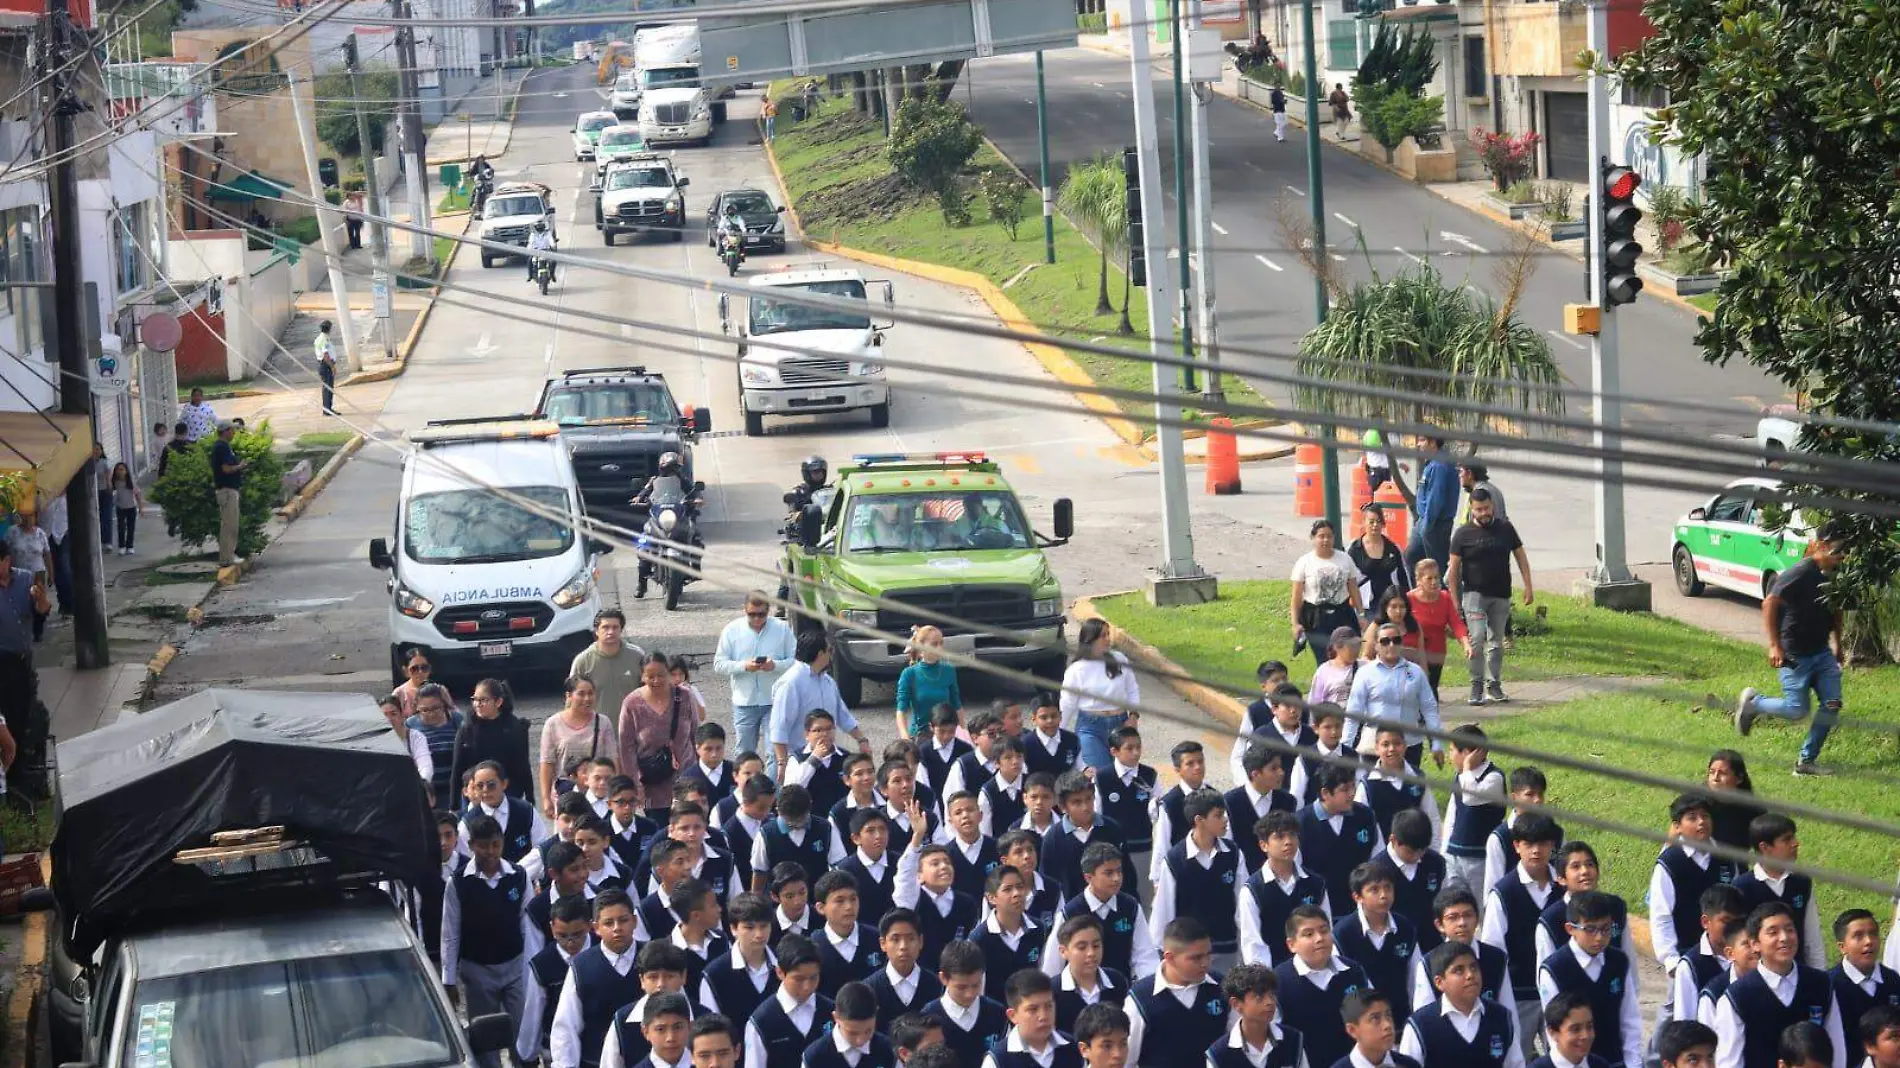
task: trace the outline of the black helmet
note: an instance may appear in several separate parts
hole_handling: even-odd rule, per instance
[[[815,454],[806,458],[801,464],[801,474],[806,484],[814,488],[824,485],[828,480],[828,463],[823,457]]]
[[[669,451],[661,454],[658,464],[658,474],[665,476],[679,476],[682,471],[682,459],[679,453],[674,451]]]

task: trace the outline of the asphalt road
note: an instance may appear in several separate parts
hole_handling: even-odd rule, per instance
[[[1075,499],[1077,537],[1049,554],[1068,596],[1134,588],[1155,558],[1155,471],[1089,415],[1023,408],[1020,389],[993,381],[996,376],[1043,374],[1021,345],[902,325],[886,341],[893,358],[941,360],[942,374],[895,369],[891,427],[874,431],[863,413],[769,421],[760,439],[739,435],[735,351],[718,333],[717,297],[705,289],[565,268],[545,299],[527,285],[519,263],[485,270],[465,251],[449,276],[449,293],[436,310],[374,429],[380,438],[357,455],[239,586],[221,593],[158,687],[161,702],[210,684],[384,693],[390,685],[384,574],[367,565],[367,541],[394,525],[402,433],[429,420],[517,412],[530,406],[550,370],[641,363],[666,375],[680,403],[710,408],[717,434],[696,448],[697,475],[709,485],[704,527],[713,579],[686,587],[679,612],[632,598],[632,554],[608,555],[603,598],[629,612],[629,641],[709,663],[720,627],[737,616],[743,590],[772,583],[784,493],[806,455],[821,453],[835,464],[854,453],[982,448],[1003,465],[1033,522],[1046,529],[1055,497]],[[718,190],[748,186],[777,191],[751,122],[758,98],[742,95],[711,147],[678,149],[675,164],[687,178],[688,233],[680,244],[647,237],[605,248],[592,225],[592,200],[567,135],[577,113],[599,107],[595,88],[577,71],[535,75],[529,92],[569,91],[567,96],[524,96],[512,144],[498,165],[500,181],[530,177],[554,188],[561,247],[591,260],[634,264],[702,279],[724,276],[703,231],[705,206]],[[1280,574],[1298,552],[1298,544],[1210,511],[1203,526],[1203,558],[1229,579]],[[899,275],[895,288],[901,305],[951,315],[987,315],[986,309],[962,291]],[[1206,733],[1204,718],[1156,683],[1145,694],[1182,717],[1175,724],[1150,720],[1152,748],[1160,754],[1185,735],[1227,741],[1225,728]],[[870,685],[865,718],[879,742],[894,733],[889,685]],[[523,711],[538,719],[557,708],[558,679],[522,680]],[[708,670],[695,678],[716,718],[731,722],[726,686]],[[795,239],[787,255],[756,254],[743,270],[751,273],[810,258]],[[589,314],[640,320],[641,325],[602,323]],[[705,332],[712,338],[681,337],[677,330]]]
[[[1291,129],[1286,143],[1275,142],[1270,117],[1246,104],[1216,96],[1209,117],[1214,233],[1212,263],[1224,344],[1287,354],[1314,324],[1312,281],[1278,231],[1281,201],[1305,214],[1308,179],[1304,131]],[[1512,242],[1510,231],[1350,154],[1329,148],[1321,152],[1327,242],[1353,277],[1389,276],[1428,260],[1451,281],[1501,294],[1494,272]],[[1629,425],[1677,429],[1699,437],[1751,435],[1760,407],[1783,399],[1782,386],[1744,365],[1710,366],[1694,347],[1695,319],[1690,313],[1660,300],[1642,299],[1620,311],[1623,392],[1648,398],[1625,409]],[[1054,183],[1069,166],[1133,144],[1130,60],[1082,48],[1046,54],[1047,111]],[[1028,55],[975,61],[955,92],[1001,150],[1032,176],[1039,167],[1034,60]],[[1563,305],[1583,301],[1583,265],[1566,255],[1545,249],[1522,295],[1521,318],[1550,338],[1554,359],[1571,384],[1586,389],[1592,381],[1587,348],[1562,332]],[[1155,71],[1164,185],[1173,187],[1173,90],[1164,68]],[[1232,356],[1235,366],[1287,375],[1285,360]],[[1677,398],[1723,405],[1723,413],[1689,412],[1670,407]],[[1173,247],[1177,228],[1171,221],[1161,229]],[[1263,394],[1284,397],[1286,390],[1266,385]],[[1572,401],[1571,412],[1581,415],[1588,402]]]

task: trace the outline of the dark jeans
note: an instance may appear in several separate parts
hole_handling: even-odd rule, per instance
[[[1415,528],[1403,556],[1409,574],[1416,574],[1418,561],[1429,557],[1438,563],[1442,577],[1449,555],[1449,545],[1453,528],[1452,523],[1448,520],[1443,522],[1436,522],[1428,528],[1423,527]]]
[[[100,533],[100,542],[102,549],[112,547],[114,536],[114,511],[112,490],[108,487],[96,490],[96,503]]]
[[[1305,625],[1308,648],[1318,665],[1322,665],[1331,657],[1329,645],[1333,631],[1340,627],[1349,627],[1356,635],[1361,630],[1357,616],[1349,604],[1319,606],[1309,604],[1304,606],[1304,614],[1310,621]]]
[[[53,539],[49,537],[49,545],[52,551],[54,572],[52,578],[58,602],[58,610],[63,614],[70,614],[73,610],[73,596],[71,554],[69,544],[70,538],[63,540]],[[44,617],[38,617],[42,622]]]
[[[130,549],[134,547],[136,524],[138,513],[137,508],[131,509],[116,509],[118,528],[118,546],[122,549]]]
[[[346,224],[346,230],[350,249],[358,249],[362,247],[361,242],[362,222],[357,219],[347,219]]]
[[[37,677],[30,654],[0,653],[0,716],[17,742],[24,741],[37,699]]]
[[[329,361],[319,361],[318,369],[321,385],[321,412],[326,415],[336,415],[334,405],[335,365]]]

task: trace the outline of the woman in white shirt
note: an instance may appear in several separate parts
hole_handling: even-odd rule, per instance
[[[1330,654],[1329,636],[1338,628],[1350,628],[1355,635],[1361,631],[1359,589],[1363,577],[1348,554],[1337,549],[1337,533],[1331,521],[1323,518],[1314,522],[1311,528],[1312,549],[1297,560],[1291,572],[1292,590],[1289,607],[1296,642],[1305,641],[1318,666],[1324,664]]]
[[[1064,720],[1073,720],[1080,742],[1083,763],[1102,772],[1110,768],[1113,762],[1109,744],[1110,735],[1121,726],[1137,726],[1139,715],[1133,708],[1141,702],[1136,675],[1123,656],[1110,648],[1110,631],[1107,622],[1099,617],[1084,621],[1078,631],[1078,656],[1066,669],[1060,703]]]

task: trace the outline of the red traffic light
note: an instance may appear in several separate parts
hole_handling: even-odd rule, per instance
[[[1639,175],[1632,170],[1624,168],[1611,168],[1605,177],[1605,197],[1610,200],[1631,200],[1641,183]]]

